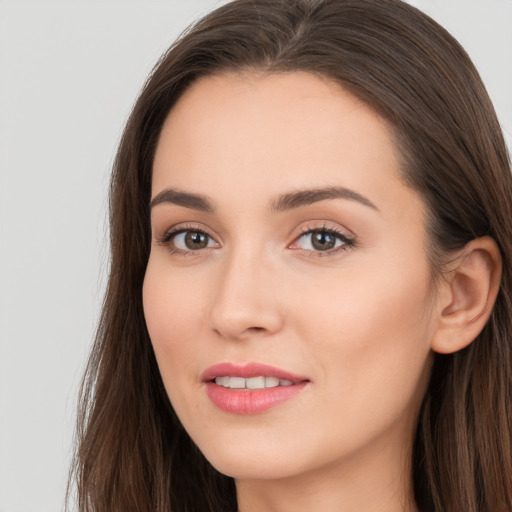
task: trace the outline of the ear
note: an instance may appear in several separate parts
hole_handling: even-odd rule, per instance
[[[456,267],[445,275],[445,279],[441,286],[443,290],[439,295],[439,308],[438,327],[433,337],[431,347],[435,352],[447,354],[455,352],[469,345],[479,335],[489,318],[497,296],[500,284],[502,269],[502,263],[499,249],[495,241],[489,237],[483,237],[471,241],[456,259]]]

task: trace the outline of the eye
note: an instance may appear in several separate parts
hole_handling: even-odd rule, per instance
[[[293,243],[290,247],[294,249],[299,249],[319,253],[314,256],[327,256],[347,249],[355,245],[355,240],[334,228],[328,227],[321,227],[323,228],[309,229],[305,230]]]
[[[213,246],[211,237],[207,234],[203,232],[199,231],[183,231],[175,234],[172,239],[175,247],[181,250],[198,250]]]
[[[158,243],[166,246],[171,253],[176,253],[181,255],[190,254],[201,250],[220,246],[207,232],[194,228],[180,228],[169,231],[165,235]]]

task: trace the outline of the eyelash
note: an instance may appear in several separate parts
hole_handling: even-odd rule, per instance
[[[183,250],[177,248],[171,243],[176,236],[183,233],[192,232],[206,235],[208,238],[213,239],[205,230],[201,229],[196,226],[192,225],[183,225],[178,228],[167,231],[157,242],[160,246],[161,245],[165,246],[170,253],[174,255],[183,256],[195,256],[202,250]]]
[[[356,243],[355,238],[348,235],[335,228],[324,225],[325,226],[312,228],[310,227],[302,227],[298,236],[294,239],[294,243],[302,238],[303,236],[315,233],[322,233],[334,236],[336,238],[342,242],[342,245],[336,248],[324,251],[304,250],[308,255],[308,257],[316,258],[331,257],[355,247]],[[298,251],[302,249],[294,249]]]
[[[349,236],[335,228],[324,225],[320,227],[303,227],[292,243],[295,243],[306,235],[310,235],[314,233],[322,233],[334,236],[338,240],[342,242],[342,245],[336,248],[324,251],[309,250],[297,248],[292,250],[300,250],[307,254],[308,257],[315,258],[331,257],[340,253],[348,250],[356,246],[356,241],[354,237]],[[166,247],[171,254],[181,256],[194,256],[205,249],[189,250],[178,249],[171,243],[175,237],[183,233],[192,232],[204,235],[210,239],[215,240],[206,231],[193,225],[183,225],[178,228],[167,231],[164,236],[157,240],[157,243]]]

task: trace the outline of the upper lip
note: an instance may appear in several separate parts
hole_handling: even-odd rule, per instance
[[[274,377],[296,383],[309,380],[308,378],[296,375],[282,369],[272,366],[255,362],[252,362],[242,365],[224,362],[212,366],[206,369],[201,375],[201,381],[206,382],[213,381],[216,377],[229,376],[249,378],[261,376],[270,377]]]

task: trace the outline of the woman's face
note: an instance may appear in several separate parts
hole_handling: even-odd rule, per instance
[[[145,317],[163,381],[175,411],[195,443],[218,470],[239,479],[290,477],[327,471],[352,471],[365,465],[392,472],[407,461],[416,415],[428,380],[436,303],[426,251],[425,211],[422,199],[399,179],[399,157],[388,126],[375,112],[337,85],[305,73],[228,75],[200,79],[185,92],[166,120],[154,159],[151,220],[153,241],[143,289]]]

